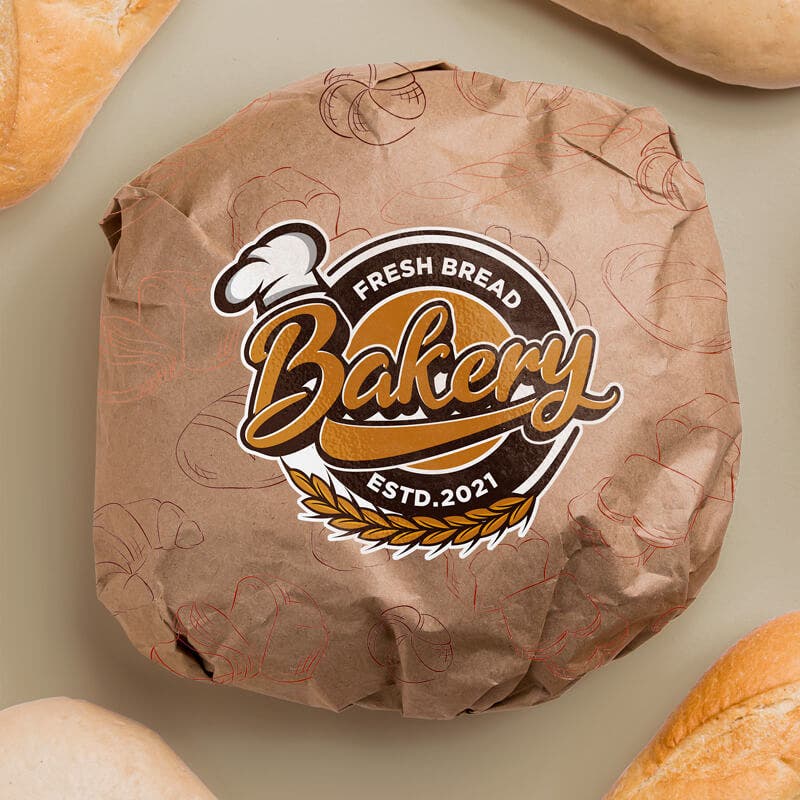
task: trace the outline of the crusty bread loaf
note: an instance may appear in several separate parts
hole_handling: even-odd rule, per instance
[[[5,800],[163,800],[214,800],[214,796],[163,741],[160,737],[142,725],[87,702],[60,698],[53,698],[17,705],[0,712],[0,796]]]
[[[55,176],[68,158],[83,132],[138,52],[177,4],[175,0],[0,0],[0,208],[10,206],[28,196]]]
[[[800,4],[795,0],[655,0],[554,0],[559,4],[633,39],[676,64],[713,77],[723,82],[772,89],[800,86]]]
[[[605,800],[798,800],[800,796],[800,612],[795,612],[768,623],[737,643],[709,670],[653,740],[624,773]]]
[[[18,88],[18,59],[16,25],[13,4],[13,0],[0,0],[0,150],[8,138],[12,128],[16,112]]]

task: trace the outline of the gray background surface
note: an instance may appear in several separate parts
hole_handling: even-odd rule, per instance
[[[115,90],[61,175],[33,198],[0,214],[2,333],[2,513],[0,575],[0,706],[56,694],[87,698],[155,727],[222,799],[267,797],[396,798],[487,797],[589,800],[598,799],[704,670],[728,645],[762,620],[800,606],[800,528],[797,523],[800,339],[800,217],[800,90],[775,93],[729,87],[680,70],[624,39],[541,0],[292,0],[184,0]],[[745,426],[745,453],[734,517],[718,570],[693,608],[635,653],[589,676],[559,701],[530,710],[432,723],[357,710],[338,716],[223,687],[217,690],[178,680],[139,656],[94,596],[91,526],[98,301],[108,249],[96,223],[116,188],[160,157],[211,128],[259,94],[334,65],[437,58],[511,78],[570,84],[615,96],[629,103],[658,106],[679,134],[684,151],[704,175],[726,262],[733,337]]]

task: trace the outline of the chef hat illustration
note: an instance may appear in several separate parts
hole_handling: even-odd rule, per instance
[[[221,314],[234,315],[243,313],[253,306],[258,317],[263,315],[269,306],[297,291],[319,286],[315,271],[326,259],[329,246],[325,231],[309,221],[293,220],[273,226],[240,252],[236,260],[227,266],[216,279],[212,292],[212,303]]]

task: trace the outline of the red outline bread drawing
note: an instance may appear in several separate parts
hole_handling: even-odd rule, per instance
[[[199,412],[183,430],[177,442],[175,451],[176,459],[183,473],[197,484],[210,488],[225,489],[258,489],[270,487],[285,481],[284,475],[277,461],[259,458],[240,447],[237,434],[238,424],[245,415],[248,386],[244,386],[223,396]]]
[[[203,329],[205,320],[217,324],[218,318],[209,304],[207,279],[200,275],[181,271],[161,271],[145,277],[138,284],[135,308],[130,316],[103,314],[100,321],[100,357],[105,367],[98,392],[101,401],[118,403],[133,402],[157,392],[161,385],[177,378],[187,372],[206,372],[215,370],[238,359],[242,330],[234,326],[220,329],[217,347],[208,348],[206,343],[193,345],[186,330]]]
[[[251,177],[234,190],[228,201],[227,212],[231,222],[232,241],[235,248],[240,249],[253,240],[270,227],[287,219],[302,219],[317,223],[329,235],[332,258],[369,239],[369,231],[362,228],[349,229],[342,223],[342,199],[338,193],[318,179],[305,174],[292,167],[281,167],[268,174]]]
[[[504,601],[529,587],[544,581],[549,577],[550,545],[547,540],[535,531],[530,530],[528,536],[517,541],[505,540],[490,550],[480,550],[465,560],[456,554],[445,554],[448,590],[456,597],[467,603],[476,614],[482,614],[502,611]],[[528,581],[521,579],[520,575],[528,576]]]
[[[692,164],[683,160],[676,150],[671,132],[667,131],[653,138],[642,150],[642,160],[637,171],[637,184],[643,195],[649,200],[660,205],[670,205],[679,210],[688,211],[697,211],[707,207],[704,182]]]
[[[596,610],[596,615],[587,627],[564,628],[558,616],[549,615],[542,638],[552,643],[547,651],[538,651],[531,660],[541,661],[551,674],[563,680],[574,681],[614,659],[630,641],[630,625],[613,607],[599,603],[595,598],[583,593],[578,586],[568,583],[567,596],[577,591],[581,594],[580,607],[585,616],[581,621],[588,621]],[[574,609],[568,606],[570,615]],[[564,607],[560,601],[559,608]]]
[[[363,545],[353,540],[341,541],[331,541],[328,529],[323,526],[313,531],[310,538],[312,555],[322,565],[338,572],[347,572],[364,569],[369,569],[386,565],[391,562],[391,552],[386,549],[377,550],[367,553],[362,552]]]
[[[179,676],[221,684],[238,682],[260,676],[277,683],[299,683],[311,679],[327,649],[329,634],[317,602],[303,589],[282,579],[269,576],[247,576],[236,583],[230,608],[223,610],[209,603],[193,602],[180,606],[174,614],[173,627],[177,638],[152,646],[150,658]],[[205,675],[202,679],[189,672],[179,657],[178,645],[196,654]]]
[[[334,133],[343,138],[354,138],[368,145],[385,146],[403,139],[414,131],[416,121],[424,114],[426,107],[426,96],[414,73],[401,64],[395,64],[402,71],[398,74],[381,77],[376,65],[371,64],[355,69],[332,69],[325,75],[324,82],[325,88],[319,100],[319,113],[324,124]]]
[[[604,482],[598,493],[597,504],[600,511],[607,518],[629,528],[645,545],[654,548],[669,548],[685,540],[688,536],[703,498],[702,486],[691,478],[643,455],[635,454],[628,457],[619,471]],[[642,492],[642,485],[648,486],[648,491]]]
[[[729,401],[717,394],[707,393],[671,411],[659,420],[656,429],[658,460],[676,470],[689,475],[702,484],[706,497],[728,502],[733,502],[741,451],[741,436],[740,403]],[[716,453],[721,455],[701,464],[697,463],[697,453]]]
[[[520,82],[511,81],[486,73],[455,70],[453,73],[455,86],[463,98],[474,108],[486,113],[503,117],[520,118],[533,118],[549,112],[558,110],[568,105],[573,91],[571,87],[524,81]]]
[[[395,682],[416,684],[429,682],[448,670],[454,660],[454,649],[450,633],[440,621],[431,615],[422,613],[412,606],[404,605],[386,609],[368,633],[367,646],[372,660],[379,666],[384,667]]]
[[[598,630],[601,620],[600,610],[596,602],[582,591],[575,578],[568,573],[561,573],[520,589],[503,600],[501,608],[502,620],[508,637],[518,655],[530,660],[549,662],[558,657],[573,638],[583,639],[591,637]],[[531,620],[543,618],[542,609],[549,609],[542,631],[532,627]],[[571,623],[565,624],[564,619],[569,619]]]
[[[451,593],[468,603],[476,614],[496,621],[516,653],[524,659],[543,663],[550,672],[560,678],[574,680],[615,656],[627,641],[627,624],[612,610],[608,610],[582,590],[576,578],[568,572],[554,572],[551,566],[550,543],[534,530],[531,535],[517,542],[504,541],[492,550],[482,550],[467,559],[446,555],[447,583]],[[544,628],[536,628],[533,621],[545,619]],[[619,631],[611,630],[610,626],[620,627]],[[528,576],[527,583],[520,575]]]
[[[118,200],[113,204],[101,223],[104,232],[113,247],[118,242],[122,232],[140,221],[150,212],[159,210],[165,203],[176,202],[171,199],[179,192],[181,185],[192,180],[193,176],[205,168],[207,151],[213,145],[217,144],[246,125],[250,116],[256,116],[265,110],[272,101],[273,94],[269,93],[254,100],[231,117],[221,125],[198,139],[183,146],[177,151],[153,164],[130,184],[133,191],[125,198],[124,209]]]
[[[144,186],[131,186],[123,196],[116,197],[108,208],[100,223],[102,229],[112,249],[116,249],[124,231],[130,229],[147,217],[149,214],[162,208],[171,189],[178,186],[187,173],[187,168],[182,157],[174,153],[170,158],[161,160],[150,166],[139,178]]]
[[[549,251],[539,239],[525,234],[514,234],[509,228],[502,226],[491,226],[485,230],[485,234],[513,248],[525,257],[545,275],[556,289],[570,310],[577,325],[591,325],[591,316],[587,307],[578,297],[577,283],[574,272],[562,263],[551,258]]]
[[[644,564],[658,550],[678,546],[689,538],[701,510],[709,509],[714,501],[732,503],[740,455],[740,427],[738,405],[714,394],[705,394],[667,413],[656,425],[656,459],[640,454],[630,455],[616,474],[602,478],[591,490],[572,499],[567,507],[570,523],[580,538],[602,551],[606,549],[618,557]],[[699,459],[698,454],[706,454],[706,460]]]
[[[185,511],[175,504],[154,499],[145,499],[125,504],[111,503],[95,509],[93,520],[93,532],[96,566],[96,580],[100,598],[113,613],[117,614],[143,607],[153,602],[156,595],[154,589],[158,584],[153,575],[153,554],[157,551],[194,548],[204,541],[204,536],[197,522],[189,518]]]
[[[609,160],[614,163],[612,153],[636,140],[644,128],[642,121],[631,112],[622,120],[617,116],[603,116],[541,137],[518,149],[489,156],[486,160],[464,165],[448,174],[401,189],[382,206],[381,215],[386,222],[401,225],[428,225],[477,208],[505,194],[531,182],[545,181],[572,169]]]
[[[642,243],[627,245],[613,250],[605,259],[602,266],[604,284],[625,312],[650,336],[675,349],[710,355],[719,354],[730,349],[731,343],[727,315],[727,292],[724,278],[706,266],[695,263],[690,258],[660,245]]]
[[[570,524],[581,540],[599,549],[608,548],[616,557],[633,560],[638,564],[643,564],[656,552],[653,544],[639,538],[631,526],[605,512],[605,505],[601,499],[602,491],[611,480],[610,476],[600,480],[588,491],[573,498],[568,505],[568,515]]]

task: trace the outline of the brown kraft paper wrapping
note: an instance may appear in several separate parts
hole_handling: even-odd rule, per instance
[[[142,654],[177,675],[337,710],[355,705],[433,718],[534,704],[556,697],[586,673],[633,649],[686,609],[714,568],[733,506],[741,427],[728,330],[724,271],[700,176],[680,153],[674,134],[659,113],[579,90],[530,82],[515,83],[437,63],[339,68],[259,98],[211,133],[160,161],[118,192],[102,224],[113,251],[102,302],[94,536],[98,595]]]

